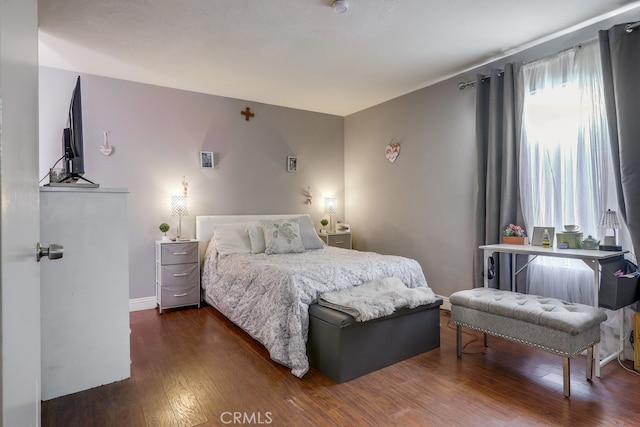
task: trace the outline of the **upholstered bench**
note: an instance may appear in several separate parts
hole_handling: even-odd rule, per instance
[[[440,319],[439,308],[442,304],[442,299],[438,298],[434,303],[410,309],[406,308],[399,309],[391,315],[363,322],[356,322],[351,315],[316,304],[309,305],[309,330],[307,349],[310,365],[338,383],[344,382],[436,348],[440,346]]]
[[[589,381],[592,377],[593,361],[593,346],[600,341],[600,323],[606,319],[606,314],[597,308],[581,304],[570,303],[552,298],[486,288],[478,288],[454,293],[450,297],[452,322],[456,325],[457,343],[457,356],[461,357],[461,326],[484,332],[485,346],[487,346],[487,334],[497,336],[544,350],[563,356],[563,386],[565,398],[570,396],[570,358],[587,349],[586,377]]]

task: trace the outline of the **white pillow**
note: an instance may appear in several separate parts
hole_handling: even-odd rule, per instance
[[[308,215],[303,215],[296,218],[299,225],[301,238],[303,245],[306,250],[315,249],[320,249],[324,248],[324,242],[320,238],[317,233],[314,227],[313,223],[311,219]]]
[[[219,224],[214,226],[214,243],[217,250],[220,255],[227,255],[237,253],[251,253],[251,244],[247,230],[248,223],[231,223],[229,224]]]
[[[264,253],[266,248],[264,230],[262,226],[258,224],[249,224],[247,229],[249,236],[251,247],[251,253],[255,254],[258,253]]]
[[[300,234],[300,228],[297,220],[289,220],[284,219],[280,220],[261,220],[260,222],[264,230],[265,246],[266,244],[265,253],[268,254],[299,253],[305,251]]]

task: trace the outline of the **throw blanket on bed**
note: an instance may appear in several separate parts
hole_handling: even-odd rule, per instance
[[[434,302],[435,296],[432,290],[424,287],[414,288],[408,288],[398,277],[389,277],[372,281],[353,288],[344,289],[339,291],[322,294],[317,304],[346,313],[354,317],[356,321],[362,322],[393,314],[397,308],[405,307],[412,308]]]

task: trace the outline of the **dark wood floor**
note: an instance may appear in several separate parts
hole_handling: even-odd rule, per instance
[[[441,348],[342,384],[337,384],[312,369],[302,380],[292,376],[288,369],[272,362],[264,348],[226,320],[210,306],[205,308],[168,311],[160,315],[154,310],[131,312],[131,379],[44,402],[42,406],[42,426],[213,426],[236,425],[311,426],[491,426],[565,425],[570,426],[630,426],[640,424],[640,377],[626,371],[614,361],[602,368],[601,377],[588,382],[584,379],[585,357],[572,358],[571,399],[564,399],[562,392],[562,359],[558,356],[493,337],[486,352],[480,335],[465,333],[466,352],[460,360],[455,357],[455,330],[449,323],[449,314],[441,310]]]

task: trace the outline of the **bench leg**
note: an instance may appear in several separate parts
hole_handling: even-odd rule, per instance
[[[591,381],[592,377],[594,360],[593,353],[594,355],[594,347],[592,346],[587,349],[586,371],[586,379]]]
[[[570,358],[568,357],[563,357],[563,384],[564,396],[568,398],[570,395]]]
[[[461,359],[462,343],[462,336],[461,325],[457,324],[456,327],[456,347],[457,357]]]

